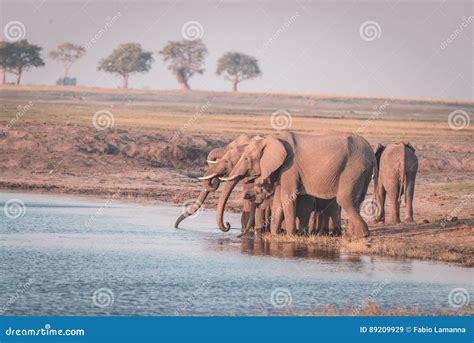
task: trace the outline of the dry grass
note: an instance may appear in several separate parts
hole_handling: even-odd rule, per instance
[[[138,105],[106,108],[114,114],[115,127],[125,129],[136,129],[174,131],[186,128],[186,134],[223,135],[234,136],[241,133],[257,134],[274,133],[275,131],[271,125],[269,115],[228,114],[218,111],[208,114],[201,114],[193,118],[193,113],[185,112],[159,111],[155,108]],[[462,142],[470,139],[474,134],[474,127],[459,131],[452,131],[445,122],[413,122],[390,120],[345,119],[319,118],[294,114],[292,118],[291,130],[303,132],[328,132],[332,131],[355,132],[362,132],[365,138],[388,141],[394,141],[431,142],[435,136],[437,142],[446,141],[453,141]],[[21,119],[21,123],[44,124],[65,124],[92,127],[92,118],[95,112],[105,109],[103,105],[47,103],[36,103]],[[3,102],[0,108],[0,122],[9,122],[17,111],[18,102]]]
[[[439,224],[422,224],[409,226],[387,227],[379,227],[372,230],[370,238],[349,241],[343,238],[313,236],[309,237],[280,235],[276,236],[265,234],[261,236],[264,241],[295,244],[304,244],[321,249],[333,249],[348,253],[387,256],[397,258],[413,258],[425,260],[433,260],[459,263],[467,267],[474,267],[474,230],[472,226],[474,221],[472,218],[459,222],[447,223],[444,228]]]

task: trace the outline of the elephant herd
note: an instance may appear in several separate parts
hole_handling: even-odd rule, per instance
[[[230,230],[230,223],[225,223],[223,218],[226,204],[237,183],[242,182],[244,191],[242,202],[241,222],[242,236],[252,228],[257,232],[269,232],[274,235],[279,233],[308,235],[312,234],[325,235],[329,234],[329,220],[332,222],[332,235],[337,236],[343,233],[341,226],[341,207],[349,221],[349,227],[343,234],[349,238],[365,237],[369,235],[368,225],[360,213],[360,207],[364,200],[370,183],[373,177],[377,210],[374,222],[385,221],[384,205],[386,196],[390,198],[392,222],[400,222],[400,199],[405,194],[406,214],[406,221],[413,221],[413,196],[418,163],[413,146],[409,143],[397,143],[384,146],[379,144],[374,151],[369,143],[362,137],[356,134],[344,133],[316,134],[285,132],[277,135],[255,136],[241,135],[224,147],[213,149],[207,156],[208,167],[205,175],[199,178],[203,181],[203,188],[194,206],[190,207],[176,220],[175,227],[183,220],[197,211],[211,192],[215,192],[223,181],[225,185],[220,195],[217,207],[217,222],[219,229],[225,232]]]

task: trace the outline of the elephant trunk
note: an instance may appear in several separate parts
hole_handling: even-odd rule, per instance
[[[233,190],[237,184],[241,179],[242,178],[237,178],[234,180],[226,183],[226,185],[219,198],[217,209],[217,218],[218,226],[221,231],[225,232],[229,231],[231,227],[229,223],[227,221],[225,225],[224,226],[223,218],[224,210],[229,197]]]
[[[216,177],[206,180],[204,180],[203,183],[204,190],[208,191],[209,192],[213,192],[217,190],[220,184],[220,180]]]
[[[192,209],[187,208],[185,213],[181,214],[175,223],[175,228],[178,228],[179,225],[183,220],[192,215],[197,211],[198,211],[206,199],[209,193],[209,191],[205,189],[203,189],[200,194],[195,204]]]

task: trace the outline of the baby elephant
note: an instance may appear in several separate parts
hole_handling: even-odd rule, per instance
[[[385,222],[385,214],[384,207],[387,194],[391,203],[391,218],[393,223],[400,223],[400,208],[401,198],[403,194],[405,195],[406,217],[405,222],[413,222],[413,201],[416,175],[418,168],[418,160],[415,154],[415,148],[409,143],[400,142],[386,145],[378,144],[375,150],[375,154],[378,166],[378,175],[375,181],[376,189],[376,200],[380,207],[375,222]]]

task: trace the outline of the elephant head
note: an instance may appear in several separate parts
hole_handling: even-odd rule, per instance
[[[272,197],[274,193],[274,188],[272,184],[269,183],[271,182],[266,181],[265,183],[261,184],[255,184],[255,186],[244,194],[244,199],[247,199],[258,206],[262,204],[264,201]]]
[[[255,179],[255,184],[263,184],[268,177],[274,172],[282,166],[288,155],[284,144],[278,138],[271,136],[264,139],[254,140],[247,146],[241,157],[231,172],[229,177],[221,177],[220,180],[225,181],[232,181],[246,177]]]
[[[209,193],[217,190],[220,184],[219,177],[227,175],[231,171],[233,166],[238,161],[243,150],[243,146],[248,143],[251,139],[248,135],[244,134],[233,141],[224,147],[216,148],[210,151],[207,157],[208,168],[204,176],[198,178],[203,181],[203,189],[202,189],[195,206],[190,207],[182,214],[178,218],[175,223],[175,228],[177,228],[182,221],[196,212],[206,199]],[[239,154],[232,153],[233,150],[237,150]]]
[[[230,223],[223,224],[223,214],[227,200],[238,182],[245,178],[245,182],[249,182],[254,179],[256,185],[263,184],[267,178],[284,164],[287,157],[287,152],[284,144],[275,137],[271,136],[263,139],[254,139],[247,145],[239,160],[229,174],[229,177],[219,177],[223,181],[228,181],[226,188],[220,195],[217,211],[218,223],[220,229],[227,232],[230,228]]]

